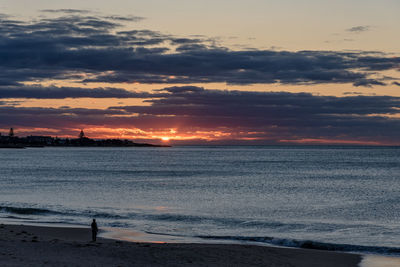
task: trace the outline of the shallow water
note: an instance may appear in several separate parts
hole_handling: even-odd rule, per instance
[[[396,267],[400,266],[400,258],[383,257],[379,256],[371,255],[367,255],[369,256],[365,256],[360,264],[360,267]]]
[[[171,148],[33,148],[22,150],[0,149],[0,218],[25,222],[88,224],[91,217],[96,217],[101,226],[119,228],[182,239],[199,237],[203,240],[237,240],[297,247],[313,247],[334,250],[400,254],[400,148],[368,147],[175,147]]]

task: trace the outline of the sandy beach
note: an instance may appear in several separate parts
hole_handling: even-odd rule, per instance
[[[144,243],[127,242],[101,238],[95,243],[90,242],[91,234],[90,229],[15,225],[2,225],[0,227],[0,258],[1,266],[281,266],[318,267],[322,266],[329,267],[356,267],[361,260],[361,255],[312,250],[281,248],[246,245],[213,244]]]

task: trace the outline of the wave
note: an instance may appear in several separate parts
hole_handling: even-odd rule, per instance
[[[31,221],[35,219],[25,217],[15,216],[10,215],[8,216],[3,217],[1,218],[11,219],[26,220]]]
[[[18,214],[27,215],[40,215],[54,213],[58,213],[47,209],[33,208],[12,207],[8,206],[0,206],[0,211],[8,213]]]
[[[206,239],[221,240],[228,240],[248,242],[255,242],[262,243],[279,246],[288,247],[310,249],[314,249],[331,251],[346,252],[374,253],[380,254],[395,255],[400,255],[400,247],[373,246],[354,245],[350,244],[344,244],[328,243],[309,240],[305,240],[289,239],[270,237],[243,236],[210,236],[200,235],[195,237]]]
[[[57,210],[52,209],[28,207],[0,206],[0,213],[4,213],[22,215],[32,215],[47,216],[51,215],[71,217],[83,217],[98,218],[120,220],[145,220],[178,223],[196,224],[201,223],[219,225],[226,227],[257,228],[261,227],[262,228],[301,228],[305,226],[302,224],[296,224],[292,223],[288,224],[274,221],[254,220],[225,217],[216,217],[200,215],[195,215],[171,213],[162,213],[130,212],[122,212],[116,213],[97,210],[91,210],[87,209],[83,210],[61,209]]]
[[[103,218],[122,219],[128,219],[129,217],[121,215],[109,213],[99,212],[87,210],[81,211],[68,210],[60,211],[53,210],[41,208],[23,207],[4,206],[0,206],[0,212],[7,213],[22,215],[61,215],[66,216],[89,217]]]

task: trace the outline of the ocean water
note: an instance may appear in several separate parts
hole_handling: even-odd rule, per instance
[[[222,147],[123,148],[54,148],[0,149],[0,222],[42,223],[51,224],[89,225],[91,218],[97,218],[99,226],[187,239],[196,238],[208,243],[212,240],[254,242],[284,246],[318,248],[331,250],[385,253],[400,255],[400,147],[300,147],[226,146]]]

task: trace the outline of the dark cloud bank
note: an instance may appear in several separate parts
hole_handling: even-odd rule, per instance
[[[385,81],[370,77],[376,72],[399,68],[400,57],[390,57],[382,53],[323,51],[302,51],[296,52],[267,50],[235,51],[215,45],[213,41],[203,37],[195,38],[181,38],[149,30],[125,30],[121,24],[127,21],[139,21],[141,17],[97,16],[78,10],[47,10],[47,12],[54,13],[62,12],[67,14],[52,18],[44,18],[29,22],[21,21],[5,17],[0,18],[0,85],[14,85],[22,82],[49,79],[68,79],[73,78],[78,81],[89,82],[100,82],[181,83],[185,84],[196,83],[223,82],[233,84],[281,83],[285,84],[352,83],[357,86],[385,85]],[[350,29],[352,31],[362,31],[367,29],[363,26]],[[84,74],[92,74],[89,79]]]
[[[367,141],[375,141],[385,144],[400,144],[399,132],[400,122],[398,118],[386,116],[398,114],[400,109],[400,98],[388,96],[349,96],[345,97],[317,96],[305,93],[232,91],[210,90],[192,86],[169,87],[152,93],[134,92],[112,87],[97,88],[27,86],[22,83],[29,82],[39,83],[46,80],[72,80],[82,83],[103,82],[108,84],[126,82],[177,84],[223,82],[229,84],[331,84],[350,83],[356,86],[373,86],[399,83],[387,77],[378,80],[375,74],[387,70],[399,70],[400,58],[374,52],[302,51],[297,52],[264,50],[236,51],[214,45],[213,41],[203,37],[182,38],[147,30],[122,30],[120,22],[141,20],[137,17],[95,16],[79,10],[46,10],[50,14],[66,13],[66,15],[54,18],[45,18],[30,22],[19,21],[7,16],[0,16],[0,106],[0,128],[13,127],[38,127],[59,129],[61,134],[73,128],[90,127],[133,127],[148,131],[176,128],[182,133],[193,134],[199,131],[218,131],[231,134],[227,139],[249,139],[264,143],[276,143],[281,140],[321,139]],[[148,106],[122,106],[105,109],[41,108],[29,108],[7,105],[7,98],[59,99],[80,97],[103,98],[140,98],[147,99]]]
[[[231,91],[213,90],[208,90],[198,87],[187,86],[183,87],[172,87],[161,90],[155,94],[148,100],[149,106],[121,106],[111,107],[105,110],[99,109],[82,109],[62,108],[58,109],[38,108],[0,107],[0,126],[9,125],[10,122],[21,127],[46,127],[50,126],[67,131],[71,128],[88,127],[133,127],[148,131],[154,131],[172,128],[176,128],[182,133],[191,133],[195,135],[197,131],[216,131],[232,134],[226,138],[231,140],[250,139],[258,143],[277,143],[281,140],[321,139],[340,140],[348,140],[364,142],[374,141],[384,144],[399,144],[400,119],[386,117],[390,114],[398,114],[400,106],[400,98],[387,96],[357,96],[345,97],[317,96],[306,93]]]
[[[152,97],[157,95],[149,93],[143,92],[135,92],[129,91],[119,88],[90,88],[68,87],[60,87],[52,86],[48,87],[38,86],[25,86],[22,85],[18,86],[7,86],[0,89],[0,99],[13,98],[23,98],[46,99],[54,99],[77,98],[145,98]]]

